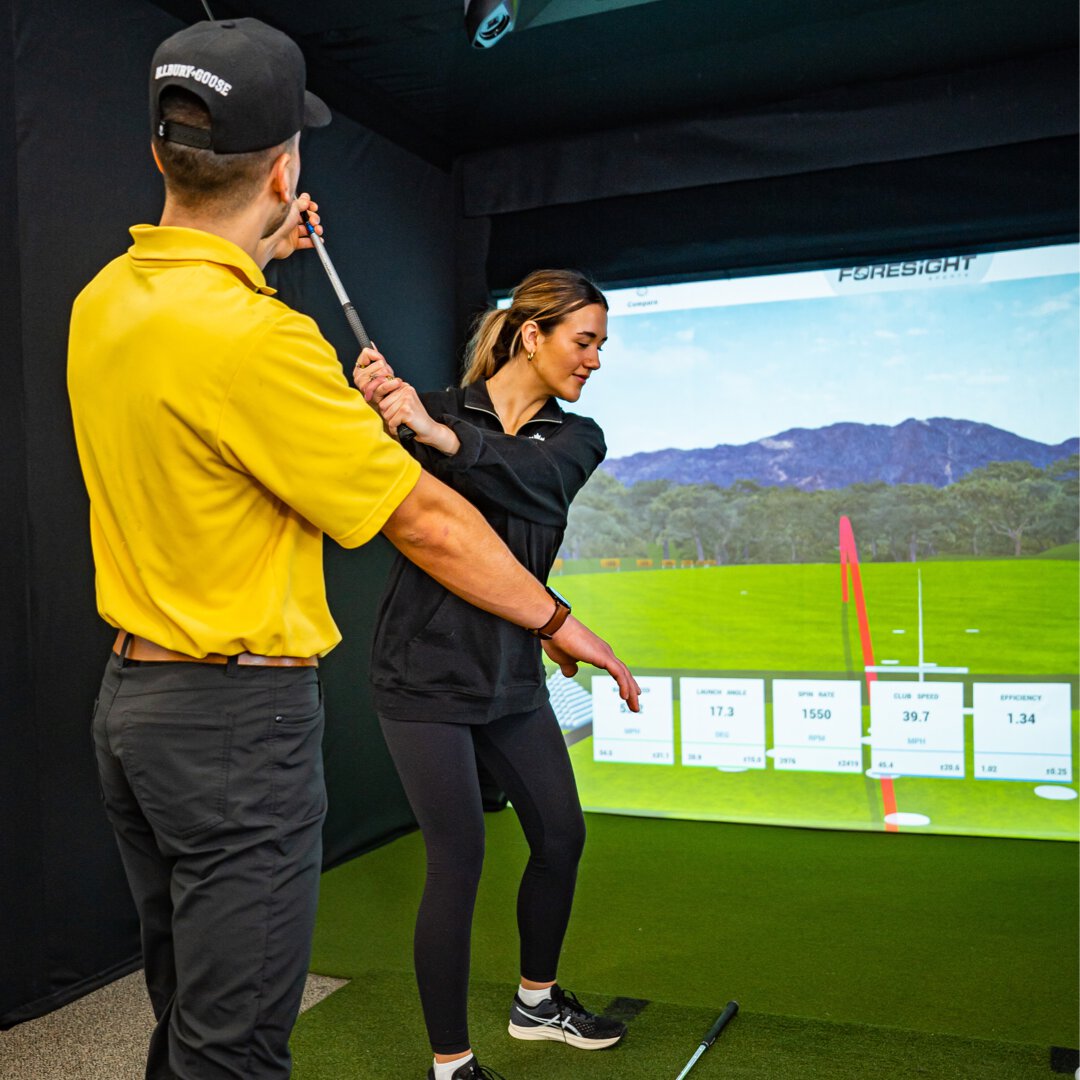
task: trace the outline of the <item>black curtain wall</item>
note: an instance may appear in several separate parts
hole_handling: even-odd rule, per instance
[[[604,283],[631,283],[868,260],[1074,238],[1077,230],[1077,50],[1070,47],[961,71],[845,87],[736,114],[720,113],[470,154],[456,163],[464,220],[487,237],[486,281],[493,290],[504,291],[537,265],[576,265]]]
[[[85,497],[74,450],[64,382],[68,317],[74,296],[102,265],[127,249],[129,224],[156,221],[161,205],[161,183],[149,153],[146,73],[156,43],[182,25],[143,0],[58,1],[0,0],[0,175],[9,225],[2,233],[0,468],[2,496],[0,582],[0,823],[0,1027],[39,1015],[139,964],[137,925],[99,797],[89,736],[89,716],[112,634],[96,616]],[[320,203],[335,264],[375,341],[420,387],[446,385],[454,371],[454,215],[451,177],[340,116],[302,143],[304,183]],[[327,574],[332,606],[346,637],[324,668],[328,706],[326,753],[332,811],[326,827],[327,862],[338,862],[411,827],[411,817],[370,709],[367,668],[371,619],[391,553],[380,539],[355,553],[327,544]],[[316,318],[350,370],[357,347],[316,258],[299,257],[276,272],[283,299]]]

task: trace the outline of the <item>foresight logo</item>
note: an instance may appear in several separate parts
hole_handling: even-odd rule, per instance
[[[972,255],[950,257],[842,268],[838,271],[840,282],[849,279],[857,281],[914,276],[968,273],[977,257]]]
[[[989,267],[993,256],[955,255],[951,256],[844,267],[830,273],[830,279],[835,291],[847,291],[867,287],[873,290],[896,288],[922,287],[933,284],[971,283],[982,279]]]

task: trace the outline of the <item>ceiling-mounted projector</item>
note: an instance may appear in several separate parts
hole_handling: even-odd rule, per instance
[[[465,0],[465,26],[470,43],[476,48],[489,48],[508,35],[514,28],[518,6],[518,0]]]

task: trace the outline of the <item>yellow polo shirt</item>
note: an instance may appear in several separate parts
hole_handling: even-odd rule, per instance
[[[68,382],[79,457],[90,500],[90,521],[99,613],[111,624],[188,655],[243,652],[300,656],[323,654],[341,639],[326,602],[322,560],[323,532],[345,547],[359,547],[376,533],[417,482],[420,466],[383,431],[379,417],[347,383],[334,351],[312,320],[274,299],[257,264],[237,246],[220,237],[193,229],[140,225],[131,229],[135,245],[101,271],[74,302],[69,345]]]

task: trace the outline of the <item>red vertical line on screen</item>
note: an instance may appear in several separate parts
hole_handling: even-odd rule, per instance
[[[872,669],[875,665],[872,642],[861,577],[856,543],[850,519],[846,516],[841,516],[839,524],[839,541],[842,583],[842,603],[849,603],[848,577],[855,603],[864,667]],[[897,807],[893,779],[885,777],[880,779],[885,817],[897,813]],[[878,678],[874,670],[866,670],[867,697],[869,701],[870,684]],[[886,822],[885,829],[890,832],[900,831],[897,825]]]

